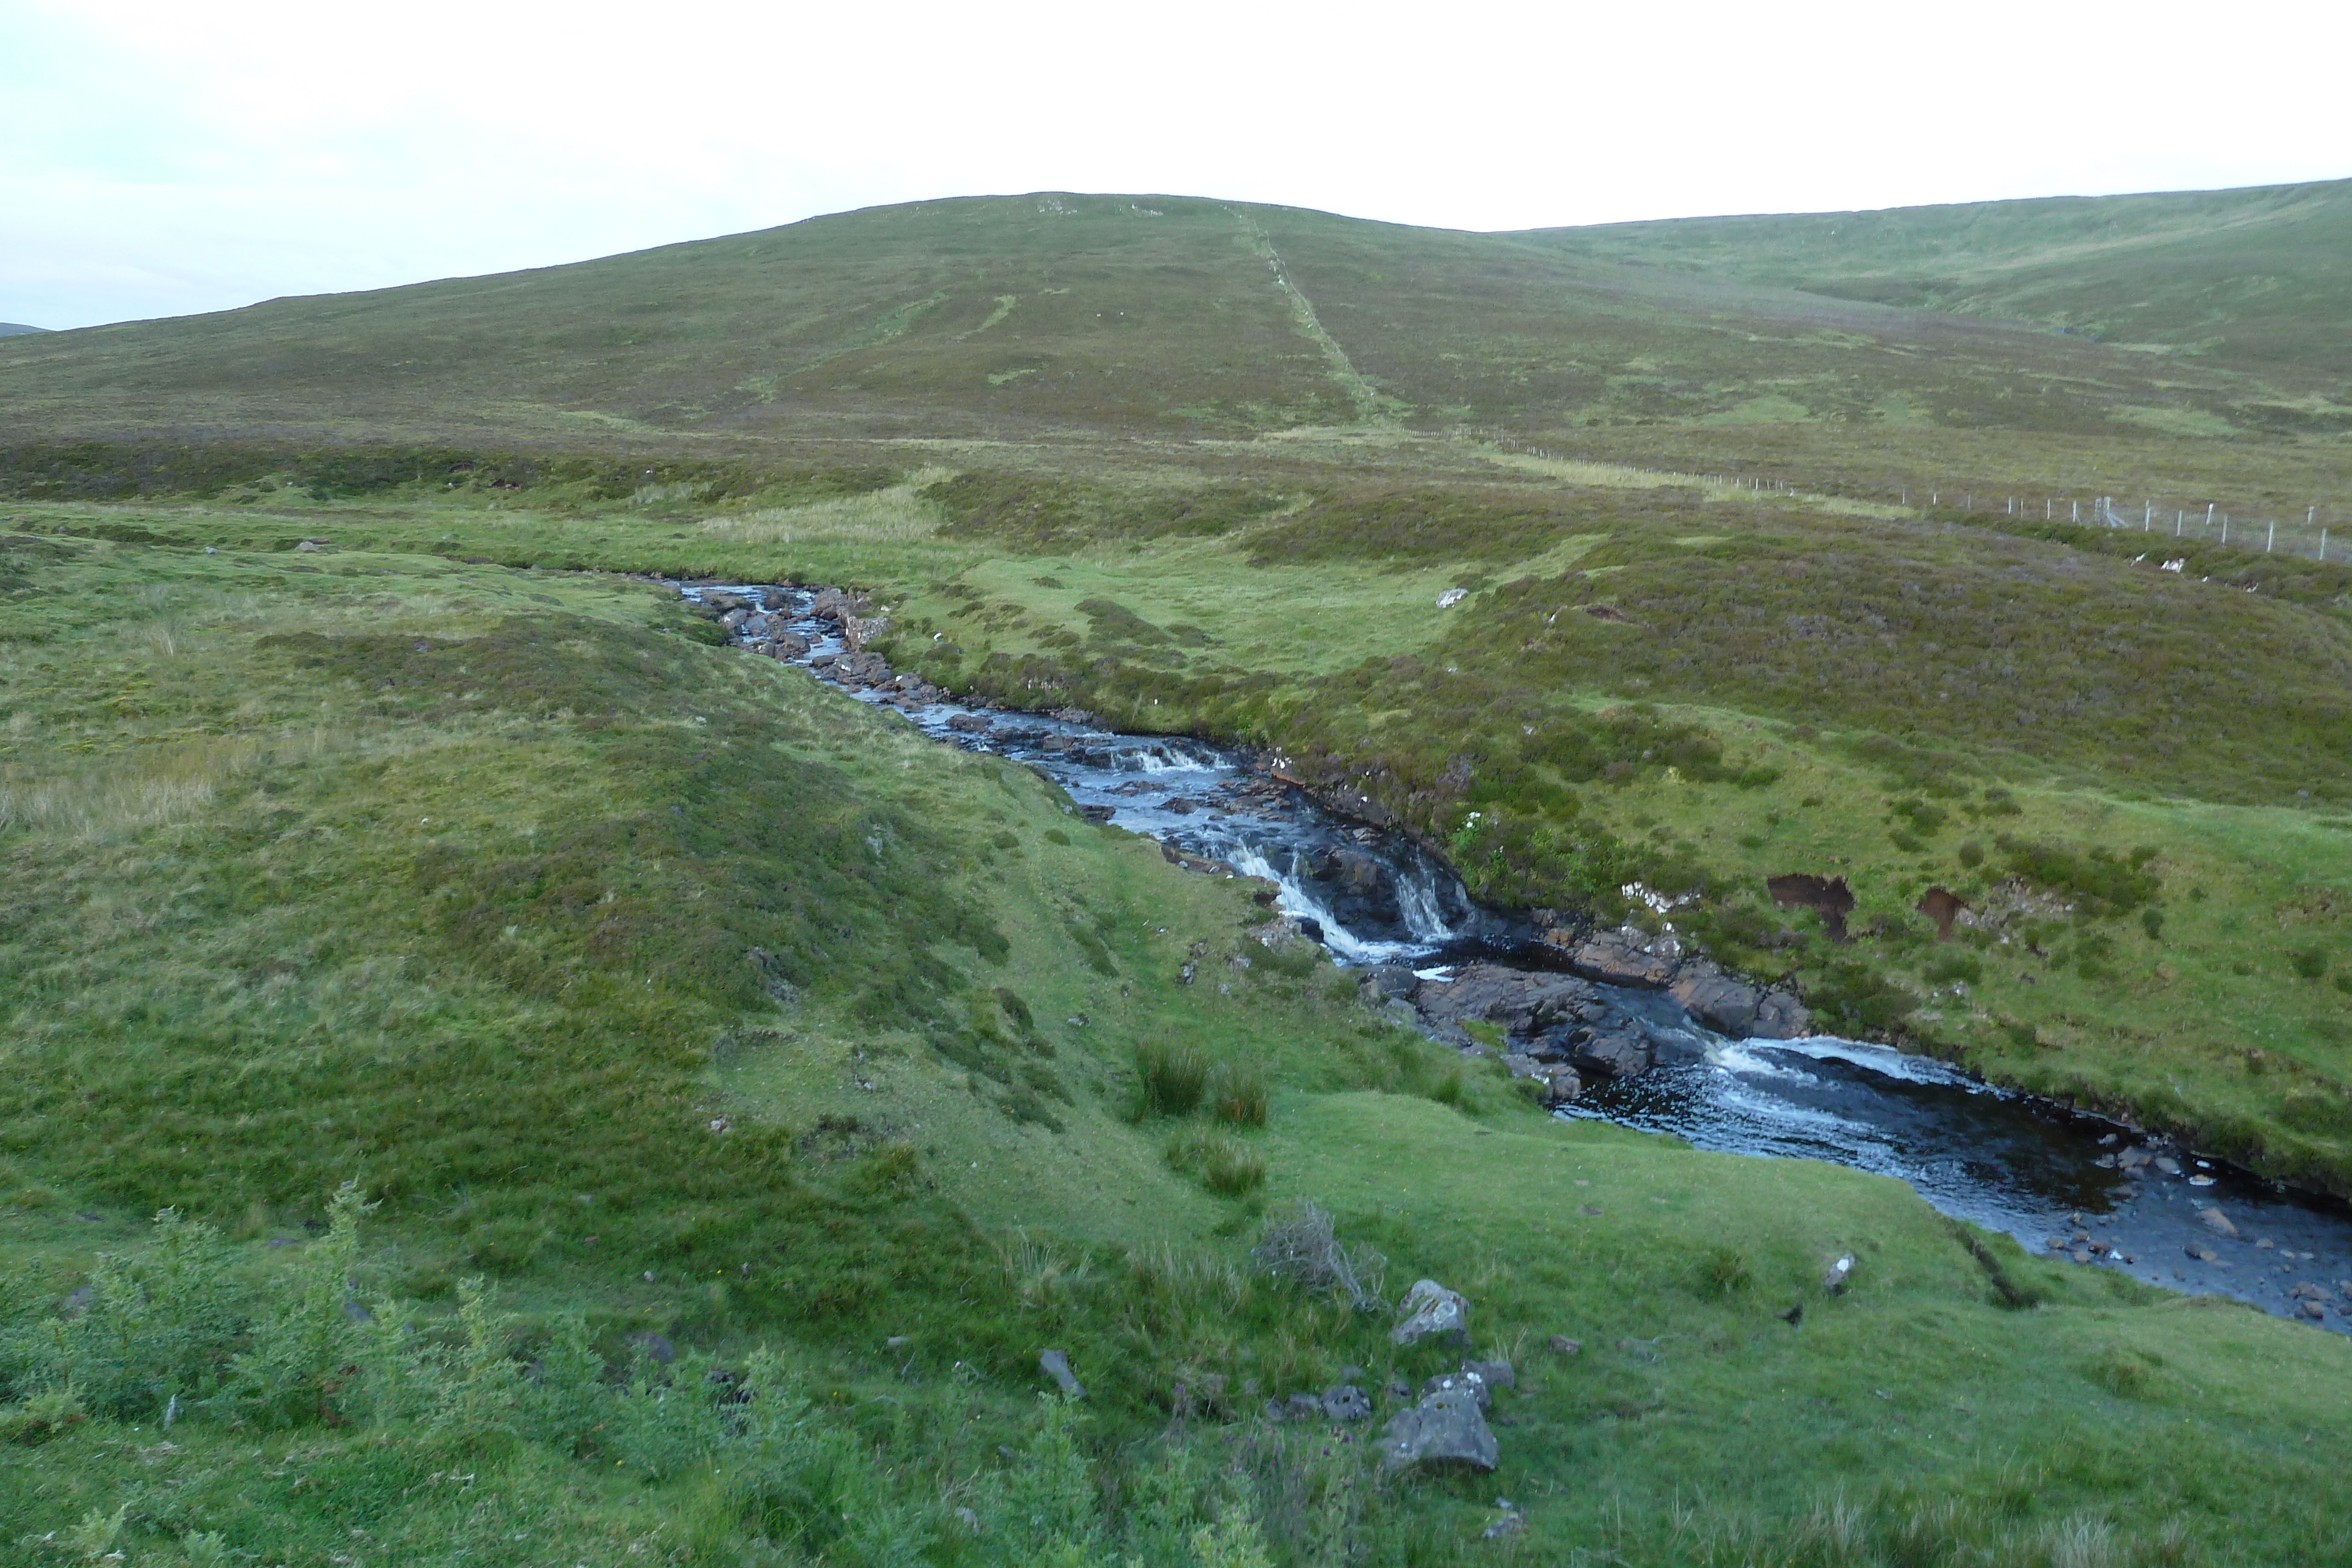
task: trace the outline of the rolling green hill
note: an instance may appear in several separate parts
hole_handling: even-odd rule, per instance
[[[2333,403],[2345,403],[2352,363],[2352,180],[2214,192],[2014,201],[1863,212],[1666,221],[1538,231],[1517,236],[1575,256],[1736,279],[1848,299],[2042,323],[2122,346],[2270,371],[2304,371],[2327,379]]]
[[[223,314],[48,334],[0,347],[0,416],[12,435],[140,428],[586,439],[945,434],[1030,437],[1065,432],[1214,436],[1376,421],[1425,428],[1798,422],[2015,429],[2073,435],[2124,435],[2161,419],[2217,429],[2331,427],[2336,371],[2307,342],[2221,359],[2133,353],[2023,323],[1812,292],[1726,267],[1661,268],[1635,239],[1465,235],[1196,199],[1046,195],[884,207],[567,267],[349,295],[277,300]],[[2267,311],[2308,291],[2252,301]]]

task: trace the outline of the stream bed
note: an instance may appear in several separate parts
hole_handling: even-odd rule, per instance
[[[1756,1156],[1818,1159],[1903,1179],[1938,1210],[2009,1234],[2032,1249],[2182,1291],[2224,1294],[2338,1332],[2352,1331],[2352,1209],[2336,1199],[2297,1191],[2101,1117],[1987,1084],[1938,1060],[1818,1033],[1797,1039],[1731,1039],[1704,1027],[1663,990],[1602,984],[1592,988],[1613,1019],[1646,1036],[1655,1064],[1634,1075],[1591,1083],[1555,1114],[1602,1120],[1676,1136],[1699,1148]],[[1325,808],[1261,759],[1189,738],[1118,734],[1072,710],[1050,716],[961,703],[862,648],[856,602],[825,590],[696,582],[671,584],[690,599],[725,610],[737,645],[800,665],[867,703],[890,706],[939,741],[1016,760],[1051,778],[1086,816],[1157,840],[1172,862],[1273,883],[1278,910],[1346,967],[1410,966],[1423,988],[1449,985],[1459,967],[1557,968],[1556,955],[1524,917],[1477,906],[1451,871],[1406,834],[1354,821]]]

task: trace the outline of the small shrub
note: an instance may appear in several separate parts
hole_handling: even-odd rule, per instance
[[[2315,947],[2290,952],[2289,962],[2293,972],[2300,978],[2317,981],[2325,976],[2329,966],[2329,956],[2322,949]]]
[[[1468,1085],[1458,1064],[1447,1071],[1429,1091],[1431,1100],[1459,1109],[1463,1107],[1468,1096]]]
[[[1208,1084],[1209,1064],[1200,1051],[1187,1042],[1146,1041],[1137,1049],[1138,1102],[1133,1119],[1139,1121],[1152,1115],[1180,1117],[1191,1114],[1200,1104]]]
[[[1344,1301],[1360,1312],[1378,1311],[1383,1304],[1381,1293],[1387,1259],[1370,1246],[1350,1249],[1338,1239],[1333,1217],[1309,1200],[1302,1200],[1267,1222],[1251,1253],[1253,1262],[1263,1271],[1296,1283],[1313,1296]]]
[[[1225,1062],[1220,1063],[1210,1075],[1207,1092],[1214,1115],[1220,1120],[1237,1125],[1262,1126],[1267,1122],[1268,1089],[1262,1070],[1254,1063]]]
[[[1975,954],[1964,951],[1944,950],[1935,955],[1923,968],[1922,977],[1931,984],[1942,985],[1958,981],[1974,985],[1981,980],[1982,963]]]
[[[1957,852],[1957,857],[1960,864],[1965,868],[1972,870],[1982,864],[1986,853],[1980,843],[1972,840],[1962,842]]]
[[[2152,941],[2160,940],[2164,923],[2164,915],[2160,909],[2150,907],[2141,911],[2140,923],[2147,936]]]
[[[46,1440],[85,1418],[85,1413],[76,1390],[68,1385],[37,1393],[22,1406],[0,1411],[0,1442],[36,1444]]]

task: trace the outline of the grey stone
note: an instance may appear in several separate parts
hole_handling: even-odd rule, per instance
[[[1467,1337],[1468,1304],[1461,1296],[1431,1280],[1422,1279],[1414,1283],[1398,1308],[1402,1320],[1391,1332],[1392,1343],[1404,1346],[1433,1336]]]
[[[1350,1384],[1343,1384],[1328,1390],[1322,1396],[1320,1403],[1323,1416],[1331,1421],[1352,1422],[1369,1418],[1372,1412],[1372,1406],[1369,1395],[1361,1388]]]
[[[645,1332],[633,1336],[629,1342],[634,1350],[647,1360],[666,1364],[676,1360],[675,1346],[663,1335],[657,1333]]]
[[[1790,994],[1769,989],[1759,996],[1756,1017],[1750,1027],[1750,1038],[1782,1040],[1800,1038],[1811,1033],[1813,1028],[1811,1012]]]
[[[1474,1019],[1496,1025],[1512,1037],[1531,1038],[1601,1016],[1600,997],[1590,983],[1572,977],[1484,963],[1463,965],[1451,981],[1423,982],[1413,996],[1422,1015],[1433,1023],[1454,1023]]]
[[[1524,1516],[1515,1511],[1507,1511],[1487,1525],[1482,1532],[1482,1539],[1494,1540],[1513,1538],[1522,1534],[1525,1529]]]
[[[1839,1256],[1825,1270],[1822,1280],[1822,1289],[1826,1293],[1836,1294],[1842,1291],[1848,1281],[1855,1261],[1852,1254]]]
[[[1549,1348],[1557,1354],[1570,1356],[1580,1354],[1581,1346],[1580,1342],[1570,1336],[1556,1334],[1549,1339]]]
[[[1421,1402],[1426,1404],[1436,1396],[1457,1391],[1468,1392],[1482,1412],[1492,1407],[1491,1388],[1478,1374],[1465,1370],[1455,1373],[1440,1375],[1425,1381],[1421,1389]]]
[[[1654,1058],[1646,1034],[1631,1019],[1617,1019],[1600,1027],[1580,1030],[1571,1039],[1569,1061],[1580,1074],[1606,1081],[1634,1077],[1651,1068]]]
[[[2237,1238],[2239,1233],[2233,1223],[2217,1207],[2208,1207],[2198,1211],[2198,1218],[2206,1227],[2216,1234],[2233,1239]]]
[[[2164,1175],[2176,1176],[2180,1174],[2181,1168],[2178,1161],[2169,1156],[2158,1155],[2154,1158],[2152,1163],[2158,1171]]]
[[[1482,1415],[1476,1394],[1465,1386],[1433,1394],[1411,1409],[1400,1412],[1388,1422],[1381,1444],[1385,1468],[1392,1471],[1414,1468],[1435,1469],[1469,1468],[1486,1472],[1496,1469],[1499,1458],[1496,1441]]]
[[[1087,1391],[1071,1370],[1066,1352],[1056,1349],[1046,1349],[1040,1354],[1039,1363],[1041,1369],[1055,1382],[1065,1396],[1076,1399],[1084,1399]]]
[[[1507,1360],[1465,1360],[1461,1364],[1461,1373],[1479,1376],[1490,1390],[1515,1388],[1516,1374],[1514,1364]]]
[[[1410,1000],[1422,989],[1423,982],[1409,965],[1389,964],[1375,967],[1368,972],[1367,982],[1382,998],[1398,998]]]
[[[1710,961],[1701,958],[1685,961],[1667,990],[1670,995],[1700,1023],[1736,1040],[1752,1037],[1762,993],[1758,988],[1727,977]]]

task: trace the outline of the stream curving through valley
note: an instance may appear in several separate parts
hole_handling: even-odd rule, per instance
[[[1558,980],[1578,988],[1588,1014],[1646,1043],[1648,1069],[1589,1083],[1554,1113],[1670,1134],[1703,1149],[1757,1156],[1813,1158],[1901,1178],[1940,1211],[2010,1234],[2032,1249],[2185,1292],[2224,1294],[2338,1332],[2352,1332],[2352,1209],[2336,1199],[2294,1190],[2111,1121],[1985,1083],[1942,1061],[1832,1036],[1737,1040],[1706,1028],[1661,988]],[[1243,753],[1183,737],[1118,734],[1071,710],[1049,716],[964,704],[844,642],[843,623],[857,627],[857,602],[825,590],[689,581],[670,586],[724,612],[737,645],[798,664],[867,703],[891,706],[935,739],[1023,763],[1051,778],[1087,817],[1158,840],[1171,860],[1198,870],[1262,878],[1277,887],[1276,908],[1344,966],[1408,980],[1422,1008],[1393,999],[1387,1008],[1436,1039],[1467,1044],[1431,999],[1475,974],[1543,979],[1563,966],[1525,918],[1479,907],[1444,865],[1405,834],[1345,820]]]

